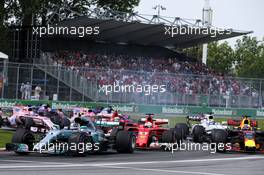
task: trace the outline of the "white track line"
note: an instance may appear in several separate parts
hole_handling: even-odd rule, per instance
[[[203,162],[220,161],[225,161],[242,160],[260,159],[264,159],[264,156],[253,156],[249,157],[242,157],[228,158],[224,158],[206,159],[197,159],[183,160],[179,160],[161,161],[155,161],[137,162],[122,162],[114,163],[98,164],[99,165],[104,166],[108,166],[108,165],[112,166],[117,165],[129,165],[146,164],[153,164],[170,163],[188,163]]]
[[[207,159],[200,159],[184,160],[160,161],[140,162],[125,162],[105,163],[92,163],[90,162],[78,164],[66,164],[68,163],[62,164],[56,164],[58,165],[52,164],[53,162],[49,162],[51,163],[51,165],[6,165],[0,166],[0,169],[9,169],[28,168],[61,168],[78,167],[97,166],[107,166],[126,165],[134,165],[153,164],[157,164],[180,163],[186,163],[205,162],[225,161],[243,160],[262,159],[264,160],[264,157],[262,156],[253,156],[249,157],[243,157],[231,158],[227,158]],[[38,161],[34,162],[37,163],[38,163]]]
[[[54,162],[38,161],[39,160],[34,161],[24,160],[19,160],[5,159],[1,160],[0,158],[0,162],[5,162],[20,163],[32,163],[47,164],[59,164],[60,165],[71,164],[73,163],[67,163],[63,162],[65,163]]]
[[[127,167],[111,166],[100,166],[98,167],[105,168],[121,169],[128,169],[138,171],[144,171],[159,172],[168,173],[172,173],[176,174],[174,173],[187,174],[202,175],[223,175],[225,174],[211,173],[206,172],[202,172],[182,171],[173,170],[159,169],[151,169],[143,168]]]

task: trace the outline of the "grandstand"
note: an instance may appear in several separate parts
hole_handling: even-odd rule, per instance
[[[169,36],[164,34],[164,27],[169,26],[177,28],[182,27],[195,27],[205,31],[200,20],[188,20],[180,18],[168,18],[154,15],[149,18],[135,13],[131,14],[99,15],[97,11],[92,11],[89,16],[82,16],[64,20],[60,23],[52,26],[61,27],[99,26],[100,34],[81,38],[75,35],[47,35],[41,38],[29,32],[28,47],[25,53],[33,65],[9,63],[9,88],[4,94],[4,98],[20,99],[20,93],[19,89],[21,84],[28,81],[33,85],[33,89],[38,83],[43,87],[42,98],[47,99],[52,99],[54,94],[58,95],[58,100],[65,101],[86,101],[120,103],[146,104],[184,105],[199,106],[204,105],[222,107],[241,107],[256,108],[262,106],[261,88],[262,84],[261,80],[239,79],[220,74],[208,68],[194,58],[189,58],[183,54],[175,52],[175,48],[183,48],[251,33],[229,29],[223,30],[231,32],[227,34],[218,34],[214,37],[210,34],[194,34]],[[147,95],[140,93],[115,93],[105,94],[98,91],[100,86],[115,84],[129,85],[133,84],[166,85],[166,92]],[[22,51],[16,48],[16,38],[19,38],[19,29],[12,33],[16,36],[13,42],[14,50],[13,59],[17,60]]]

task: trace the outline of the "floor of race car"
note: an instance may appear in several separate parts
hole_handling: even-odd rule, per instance
[[[26,156],[18,156],[13,153],[4,152],[0,152],[0,175],[19,175],[24,174],[29,175],[33,174],[58,175],[86,174],[129,175],[131,174],[136,175],[146,174],[157,175],[175,174],[206,175],[244,175],[248,174],[253,175],[263,175],[264,167],[264,155],[253,154],[227,153],[223,154],[219,153],[213,154],[208,152],[200,151],[189,152],[179,151],[174,153],[158,151],[152,151],[147,150],[143,151],[137,151],[133,154],[118,154],[114,152],[106,153],[99,155],[89,155],[85,157],[56,156],[33,154]]]

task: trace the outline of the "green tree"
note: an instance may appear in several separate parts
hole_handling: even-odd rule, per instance
[[[141,0],[113,0],[115,1],[111,0],[95,0],[97,5],[100,7],[107,7],[115,11],[128,12],[132,12],[134,8],[134,7],[138,6],[138,5],[140,1]]]
[[[198,46],[191,47],[189,48],[179,49],[176,51],[182,52],[187,56],[193,58],[195,58],[199,61],[201,61],[202,55],[202,45],[198,45]]]
[[[58,22],[59,18],[58,13],[63,16],[67,17],[71,16],[73,11],[78,13],[84,15],[88,13],[88,8],[91,6],[96,6],[105,9],[111,9],[115,11],[132,12],[134,7],[138,5],[140,0],[117,0],[113,1],[105,0],[15,0],[1,0],[0,6],[0,14],[1,12],[1,7],[3,7],[3,3],[9,4],[9,7],[5,13],[6,13],[8,17],[13,17],[17,20],[17,24],[22,24],[22,26],[28,26],[32,24],[37,24],[39,23],[45,25],[46,23],[46,19],[52,16],[54,20],[53,22]]]
[[[237,42],[235,48],[235,60],[237,64],[236,67],[237,75],[241,77],[262,78],[264,77],[264,44],[257,41],[256,37],[244,36],[242,40],[237,40]]]
[[[54,24],[60,22],[60,15],[67,19],[68,17],[72,18],[80,14],[85,16],[88,12],[88,8],[92,6],[101,8],[105,10],[112,10],[117,11],[132,12],[134,7],[138,5],[140,0],[116,0],[112,1],[102,0],[0,0],[0,47],[2,51],[10,49],[6,41],[9,41],[8,34],[8,26],[13,25],[23,26],[25,28],[32,25],[46,25],[48,19],[52,19],[50,22]],[[26,30],[22,30],[20,39],[21,41],[25,40],[26,36]],[[21,42],[20,46],[22,51],[24,46],[25,42]],[[77,13],[71,13],[75,11]],[[9,22],[12,20],[14,22]]]
[[[208,67],[224,74],[231,73],[233,61],[234,59],[234,52],[231,46],[229,46],[227,42],[222,43],[220,44],[217,42],[213,42],[208,44],[208,58],[207,63]]]

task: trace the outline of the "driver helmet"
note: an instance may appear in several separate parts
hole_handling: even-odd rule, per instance
[[[214,125],[215,124],[214,117],[214,116],[210,114],[206,114],[208,115],[205,115],[205,119],[209,125]]]
[[[208,118],[209,123],[210,122],[214,122],[214,116],[213,115],[209,115]]]
[[[79,124],[75,123],[73,123],[70,125],[70,129],[78,129],[79,128]]]
[[[246,119],[242,122],[242,126],[241,129],[245,130],[249,130],[250,128],[250,124],[248,119]]]
[[[146,119],[145,126],[151,128],[149,127],[153,127],[152,126],[153,121],[151,116],[148,116]]]
[[[151,128],[152,126],[152,122],[148,122],[148,120],[145,124],[146,127]]]

